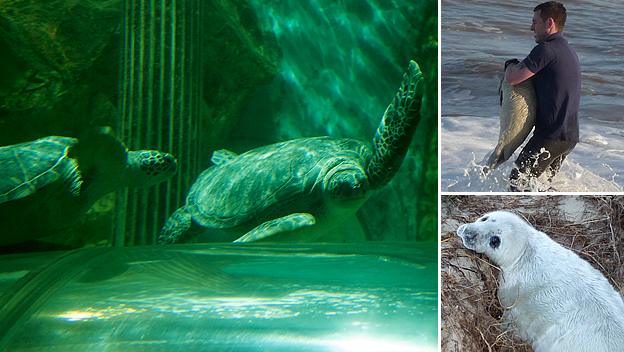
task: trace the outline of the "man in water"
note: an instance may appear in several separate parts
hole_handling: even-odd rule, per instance
[[[537,44],[526,58],[520,62],[515,59],[506,62],[505,78],[509,84],[515,85],[533,77],[537,103],[535,129],[533,135],[522,150],[510,175],[510,191],[528,191],[530,181],[547,171],[549,182],[558,171],[563,161],[579,140],[578,114],[580,97],[581,77],[579,58],[562,34],[566,19],[566,9],[560,2],[549,1],[535,7],[531,28]]]

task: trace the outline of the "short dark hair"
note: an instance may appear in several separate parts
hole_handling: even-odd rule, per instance
[[[533,12],[540,11],[540,16],[543,21],[545,21],[549,18],[553,18],[556,25],[559,30],[563,30],[565,24],[566,18],[566,10],[563,4],[556,1],[550,1],[540,4],[534,8]]]

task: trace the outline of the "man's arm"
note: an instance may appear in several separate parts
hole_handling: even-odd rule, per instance
[[[532,77],[535,73],[528,69],[523,62],[516,64],[509,64],[505,72],[505,80],[511,85],[515,85],[519,84]]]

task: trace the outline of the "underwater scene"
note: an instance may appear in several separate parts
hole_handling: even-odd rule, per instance
[[[44,1],[0,1],[0,270],[0,351],[435,351],[438,345],[438,283],[437,232],[438,188],[437,1],[425,0],[313,0],[293,1],[249,0],[142,0]]]

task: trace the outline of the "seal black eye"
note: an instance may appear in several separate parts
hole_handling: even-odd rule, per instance
[[[490,239],[489,244],[491,248],[495,249],[499,247],[500,245],[501,240],[500,239],[498,236],[492,236]]]
[[[478,220],[481,222],[484,222],[488,220],[488,216],[484,217]]]

